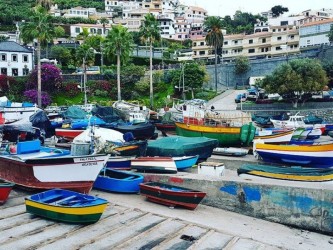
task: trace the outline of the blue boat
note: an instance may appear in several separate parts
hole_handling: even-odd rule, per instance
[[[197,163],[199,156],[200,155],[196,155],[194,156],[188,156],[176,157],[172,157],[175,162],[178,171],[179,170],[184,170],[188,168],[190,168]]]
[[[140,189],[139,184],[143,182],[144,178],[142,175],[136,174],[134,173],[109,169],[104,168],[100,173],[95,181],[93,186],[94,188],[106,191],[120,193],[138,193]]]

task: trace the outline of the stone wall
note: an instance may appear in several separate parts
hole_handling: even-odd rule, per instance
[[[242,75],[236,75],[234,72],[235,67],[234,63],[224,63],[218,64],[218,82],[217,86],[218,90],[222,90],[228,88],[233,88],[237,85],[242,86],[248,85],[248,81],[249,77],[265,76],[272,73],[275,68],[279,65],[293,59],[302,58],[317,58],[322,61],[327,60],[332,60],[333,56],[333,46],[321,46],[323,47],[318,47],[307,50],[298,55],[288,56],[276,58],[250,60],[250,70],[246,73]],[[207,70],[210,76],[210,79],[207,88],[211,89],[215,89],[215,65],[207,65]]]

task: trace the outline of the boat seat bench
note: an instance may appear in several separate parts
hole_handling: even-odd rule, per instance
[[[64,196],[60,194],[56,194],[56,195],[49,196],[44,198],[39,199],[39,201],[47,203],[50,203],[55,201]]]
[[[64,202],[72,199],[78,196],[74,195],[72,196],[70,196],[62,199],[55,202],[56,204],[60,204]]]

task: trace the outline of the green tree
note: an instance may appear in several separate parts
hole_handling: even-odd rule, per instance
[[[333,61],[331,61],[327,60],[323,62],[323,67],[326,72],[326,74],[329,80],[329,86],[332,87],[333,85]]]
[[[294,106],[297,107],[298,102],[302,101],[304,102],[311,97],[313,92],[323,91],[323,87],[327,85],[328,79],[324,70],[322,66],[319,61],[312,59],[297,59],[291,61],[287,63],[282,64],[274,70],[272,74],[266,77],[262,80],[261,85],[268,93],[278,93],[285,99],[287,98],[291,100]]]
[[[128,31],[128,29],[120,25],[116,25],[118,26],[113,26],[111,30],[107,36],[105,40],[104,48],[106,55],[111,56],[112,56],[116,55],[117,59],[117,83],[118,97],[118,101],[121,100],[121,96],[120,75],[120,67],[121,61],[125,62],[129,59],[132,46],[133,42],[131,34]]]
[[[52,46],[51,51],[51,58],[56,58],[60,65],[67,65],[72,63],[72,56],[71,52],[68,48],[61,46]]]
[[[208,46],[212,46],[214,48],[215,60],[215,90],[217,93],[217,81],[218,83],[217,76],[217,53],[218,49],[222,49],[224,39],[222,31],[223,25],[222,21],[220,17],[211,16],[207,18],[206,18],[204,22],[204,28],[207,32],[207,34],[205,40]]]
[[[333,44],[333,23],[330,27],[330,30],[328,34],[327,34],[330,44]]]
[[[37,61],[38,81],[37,88],[38,94],[38,104],[41,108],[42,103],[41,102],[41,93],[42,89],[41,84],[41,64],[40,59],[41,46],[45,47],[48,43],[53,41],[54,38],[61,37],[64,33],[64,29],[61,27],[55,27],[51,21],[52,17],[47,13],[46,9],[39,5],[34,8],[29,21],[21,25],[21,35],[24,42],[31,42],[35,40],[37,41]]]
[[[150,105],[152,109],[154,105],[153,100],[153,68],[152,58],[153,56],[153,50],[152,52],[154,42],[159,40],[160,38],[160,31],[158,22],[154,16],[154,15],[150,13],[146,15],[145,14],[144,20],[140,28],[141,37],[144,41],[149,43],[150,49]]]
[[[273,17],[277,17],[283,14],[284,13],[289,11],[290,10],[286,7],[284,7],[280,5],[277,5],[271,8],[271,9]]]
[[[48,11],[49,11],[53,3],[53,1],[51,0],[36,0],[36,5],[40,5]]]
[[[240,75],[245,73],[250,69],[250,65],[248,57],[244,56],[237,56],[235,60],[235,70],[234,68],[235,74]]]

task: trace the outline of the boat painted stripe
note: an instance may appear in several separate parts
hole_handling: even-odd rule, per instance
[[[291,155],[295,156],[314,157],[318,157],[329,158],[333,158],[333,151],[317,152],[310,152],[292,151],[287,151],[289,153],[286,153],[286,151],[277,150],[270,150],[260,149],[256,149],[256,150],[258,153],[263,152],[272,154],[277,155]]]
[[[317,176],[313,175],[309,176],[301,175],[303,176],[298,175],[288,174],[270,173],[266,172],[253,170],[246,173],[247,174],[249,174],[259,176],[275,178],[282,179],[294,180],[305,181],[329,181],[333,179],[333,174],[326,175],[322,176]]]
[[[133,146],[123,146],[115,148],[116,151],[123,151],[135,149],[139,148],[139,146],[135,145],[131,145]]]
[[[270,150],[279,151],[277,150],[284,151],[290,151],[309,152],[314,152],[312,151],[319,152],[323,152],[327,153],[329,150],[329,152],[333,152],[333,144],[323,145],[275,145],[259,143],[256,143],[256,149]]]
[[[89,214],[81,215],[66,214],[49,211],[34,207],[28,206],[26,206],[26,211],[35,215],[43,217],[57,221],[60,221],[69,223],[73,223],[88,224],[97,222],[101,217],[102,213]]]
[[[292,135],[293,133],[293,131],[291,131],[287,132],[281,133],[269,135],[255,136],[254,139],[270,139],[283,137],[288,135]]]
[[[214,127],[199,125],[192,125],[183,123],[179,123],[175,122],[176,126],[180,128],[185,130],[198,132],[207,133],[217,133],[234,134],[238,134],[241,132],[241,128],[239,127]]]
[[[34,207],[39,209],[46,210],[52,212],[67,214],[78,215],[83,215],[94,214],[103,213],[106,208],[107,204],[107,203],[102,204],[98,205],[94,205],[83,207],[66,207],[54,205],[49,205],[41,204],[41,203],[29,200],[25,200],[25,204],[28,206]]]

